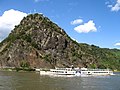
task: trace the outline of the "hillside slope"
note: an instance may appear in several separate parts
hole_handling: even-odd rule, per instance
[[[37,14],[31,14],[24,18],[23,19],[17,27],[16,25],[13,31],[12,29],[12,31],[7,38],[0,43],[0,66],[3,67],[16,67],[27,66],[32,68],[34,67],[41,68],[39,67],[50,68],[54,68],[55,66],[60,67],[68,67],[72,65],[80,67],[102,68],[107,68],[116,69],[120,70],[120,50],[103,49],[93,45],[84,44],[80,44],[72,40],[66,33],[66,32],[57,25],[51,21],[46,17],[42,16],[44,15],[39,14],[35,13]]]

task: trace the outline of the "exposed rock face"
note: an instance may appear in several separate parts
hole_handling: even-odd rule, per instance
[[[91,46],[86,44],[79,44],[71,39],[65,32],[65,31],[58,26],[47,18],[42,15],[38,14],[31,14],[24,18],[19,25],[15,27],[15,28],[9,35],[0,45],[0,65],[4,67],[19,67],[23,64],[29,65],[31,67],[35,67],[39,68],[41,67],[52,68],[56,66],[59,67],[68,67],[72,65],[82,67],[88,67],[91,65],[96,65],[97,68],[99,65],[98,60],[102,60],[100,59],[107,56],[105,54],[102,50],[103,55],[102,57],[96,56],[97,52],[93,50],[95,49],[95,48],[99,50],[99,48],[95,46]]]
[[[24,63],[28,63],[31,67],[47,67],[62,66],[66,65],[68,66],[72,64],[70,61],[72,61],[72,58],[68,57],[72,55],[70,47],[74,48],[77,45],[71,45],[73,44],[71,40],[70,40],[65,32],[59,27],[55,24],[51,22],[48,18],[41,16],[43,15],[36,14],[34,15],[30,15],[25,18],[21,21],[20,25],[16,26],[15,28],[10,34],[3,42],[1,46],[1,58],[0,56],[1,62],[1,66],[8,66],[19,67],[24,61]],[[66,62],[67,61],[69,62]]]

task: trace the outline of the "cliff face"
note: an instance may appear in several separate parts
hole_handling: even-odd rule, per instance
[[[107,67],[107,64],[103,63],[106,58],[108,58],[106,54],[107,53],[109,52],[110,54],[108,55],[114,54],[112,56],[112,57],[117,54],[116,53],[120,52],[119,50],[115,50],[117,51],[113,54],[111,50],[100,49],[100,48],[93,45],[92,46],[85,44],[79,44],[71,39],[66,33],[66,32],[57,25],[51,21],[46,17],[42,16],[44,15],[36,14],[32,14],[30,15],[29,15],[22,20],[18,26],[15,26],[14,30],[10,33],[8,37],[0,44],[0,65],[4,67],[20,67],[24,65],[31,67],[35,67],[39,68],[41,67],[48,68],[52,68],[56,66],[59,67],[68,67],[72,65],[82,67],[97,67],[102,66]],[[117,59],[120,64],[119,54],[117,57]]]

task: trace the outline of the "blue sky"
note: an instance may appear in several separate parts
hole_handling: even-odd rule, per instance
[[[119,25],[120,17],[120,0],[0,0],[0,41],[7,37],[7,36],[11,31],[14,27],[15,25],[19,24],[20,20],[25,16],[30,13],[41,13],[43,14],[57,24],[66,31],[67,34],[73,39],[81,43],[93,44],[99,46],[103,48],[120,48],[120,23]]]

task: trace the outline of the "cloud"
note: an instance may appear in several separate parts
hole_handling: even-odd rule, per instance
[[[11,31],[14,27],[16,25],[18,25],[23,18],[23,17],[27,16],[27,14],[17,10],[11,9],[9,10],[4,12],[2,16],[0,16],[0,40],[1,42],[4,38],[8,37],[7,36]]]
[[[119,43],[117,43],[113,46],[120,46],[120,41]]]
[[[39,0],[34,0],[35,2],[39,2]]]
[[[109,1],[106,1],[105,4],[108,5],[109,3]]]
[[[84,25],[80,25],[74,28],[74,30],[80,33],[85,33],[92,32],[96,32],[97,30],[97,29],[94,22],[92,21],[94,20],[89,20],[88,22],[83,24]]]
[[[111,8],[111,11],[116,11],[116,12],[120,10],[120,0],[116,0],[116,4],[114,5],[108,5],[109,8]]]
[[[109,9],[110,8],[114,7],[112,5],[108,5]]]
[[[83,20],[81,19],[77,19],[73,21],[71,21],[71,25],[74,25],[83,23]]]
[[[48,1],[50,0],[35,0],[33,1],[38,2]]]

